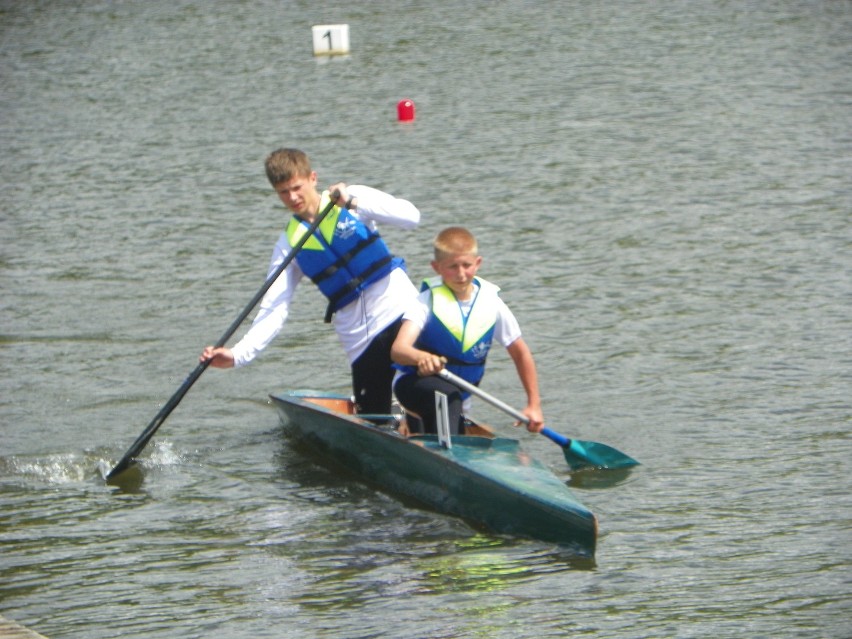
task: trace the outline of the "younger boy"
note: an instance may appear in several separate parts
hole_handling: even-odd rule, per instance
[[[434,242],[434,259],[430,264],[438,276],[425,280],[423,289],[416,301],[406,309],[400,329],[391,349],[391,356],[399,371],[394,383],[396,397],[408,412],[419,417],[427,433],[437,433],[435,391],[447,395],[450,433],[463,435],[463,415],[469,405],[469,394],[436,375],[443,367],[475,385],[483,378],[486,358],[494,338],[506,348],[513,361],[527,396],[527,404],[522,412],[529,418],[528,431],[537,432],[544,426],[535,364],[531,353],[521,334],[517,320],[506,304],[498,297],[499,287],[475,275],[482,262],[474,236],[466,228],[450,227],[439,232]]]

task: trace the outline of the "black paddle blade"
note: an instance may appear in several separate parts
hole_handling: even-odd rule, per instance
[[[144,477],[141,467],[133,459],[122,464],[118,465],[109,472],[105,478],[107,484],[118,488],[123,492],[136,492],[141,487]]]

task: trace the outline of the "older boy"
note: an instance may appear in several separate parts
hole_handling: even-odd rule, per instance
[[[436,375],[444,367],[473,384],[478,384],[484,373],[486,358],[494,338],[505,347],[513,361],[527,396],[527,404],[522,412],[529,418],[528,431],[537,432],[544,426],[535,365],[531,352],[522,337],[518,322],[509,308],[498,296],[499,288],[476,275],[482,261],[474,236],[463,227],[449,227],[439,233],[434,242],[434,259],[430,264],[438,276],[426,280],[423,291],[403,315],[402,325],[392,347],[391,356],[400,371],[394,383],[396,397],[408,412],[418,416],[427,432],[437,433],[437,421],[434,395],[436,391],[447,395],[451,433],[462,434],[463,414],[468,407],[469,395]]]
[[[321,193],[317,189],[317,175],[305,153],[296,149],[281,148],[271,153],[265,161],[266,174],[281,201],[293,216],[274,248],[268,274],[276,270],[319,214],[330,202],[330,193],[339,192],[336,205],[267,293],[249,331],[233,348],[207,346],[199,358],[218,368],[240,367],[252,361],[282,329],[288,316],[290,303],[300,280],[307,274],[329,300],[325,321],[332,321],[350,362],[354,397],[360,413],[390,414],[393,376],[390,348],[400,326],[402,310],[406,303],[416,298],[417,292],[406,273],[403,259],[393,256],[377,232],[377,221],[411,229],[419,223],[420,212],[412,203],[367,186],[338,183]]]

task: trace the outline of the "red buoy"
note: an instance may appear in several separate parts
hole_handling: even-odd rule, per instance
[[[400,100],[397,105],[398,120],[402,122],[413,121],[415,117],[415,104],[409,99]]]

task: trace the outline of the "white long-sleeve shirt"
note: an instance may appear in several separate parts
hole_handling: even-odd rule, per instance
[[[373,338],[402,314],[403,308],[417,296],[417,291],[404,270],[396,268],[385,277],[369,286],[353,301],[335,312],[332,323],[350,362],[354,362],[365,350]],[[289,314],[289,306],[298,284],[305,275],[294,259],[268,290],[260,304],[260,309],[248,332],[232,349],[235,367],[240,367],[252,361],[282,330]],[[377,230],[377,223],[385,223],[406,229],[415,228],[420,221],[420,212],[412,203],[367,186],[350,184],[347,188],[348,194],[357,199],[357,208],[350,212],[373,230]],[[291,249],[286,231],[279,238],[274,248],[267,277],[271,275],[287,257]]]

